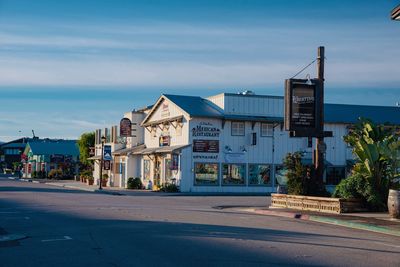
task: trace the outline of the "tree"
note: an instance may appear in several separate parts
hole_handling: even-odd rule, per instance
[[[93,132],[86,132],[88,133],[83,133],[80,137],[78,141],[78,145],[80,153],[80,161],[83,165],[92,167],[91,166],[93,165],[93,162],[88,160],[88,159],[90,156],[90,147],[94,147],[95,143],[95,133]]]
[[[358,195],[362,196],[369,206],[375,210],[383,210],[387,209],[387,200],[389,188],[398,185],[397,179],[399,178],[400,146],[399,136],[393,133],[392,129],[383,125],[376,125],[371,121],[367,119],[360,119],[359,123],[355,125],[355,127],[344,139],[351,147],[357,161],[352,170],[352,175],[341,182],[335,191],[334,195],[340,197],[345,197],[351,195]]]

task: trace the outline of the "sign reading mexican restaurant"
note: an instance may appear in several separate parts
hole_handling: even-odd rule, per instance
[[[220,129],[216,127],[214,127],[211,123],[207,122],[200,122],[200,124],[193,128],[192,129],[192,136],[195,137],[216,137],[218,138],[220,134]]]

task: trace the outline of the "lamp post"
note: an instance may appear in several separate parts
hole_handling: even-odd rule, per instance
[[[100,170],[99,175],[100,173],[99,182],[99,190],[102,190],[102,176],[103,164],[104,148],[104,144],[106,139],[105,136],[102,136],[101,139],[101,151],[100,166]]]

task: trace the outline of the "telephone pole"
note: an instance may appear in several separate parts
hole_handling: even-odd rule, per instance
[[[319,106],[320,116],[320,122],[319,129],[320,133],[316,140],[315,163],[314,161],[316,172],[316,177],[321,183],[323,182],[324,164],[324,154],[326,151],[326,146],[324,142],[324,68],[325,50],[323,46],[318,47],[317,70],[317,77],[320,81],[319,94],[319,98],[317,102]]]

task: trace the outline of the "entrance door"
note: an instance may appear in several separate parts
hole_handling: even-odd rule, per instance
[[[155,163],[155,167],[154,184],[155,186],[160,187],[161,185],[161,169],[162,161],[160,157],[157,157]]]

